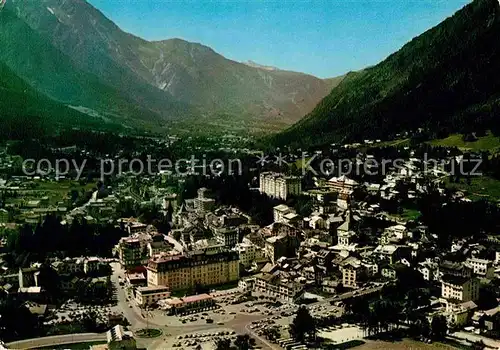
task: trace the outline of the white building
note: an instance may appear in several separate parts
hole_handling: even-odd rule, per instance
[[[87,274],[93,273],[99,271],[99,269],[101,265],[101,259],[97,257],[88,257],[90,258],[86,258],[84,262],[84,272]]]
[[[326,221],[319,215],[314,215],[310,217],[309,223],[309,227],[313,229],[325,229],[326,227]]]
[[[194,206],[196,211],[203,212],[208,212],[214,209],[215,205],[215,201],[214,199],[209,197],[209,190],[206,188],[201,188],[199,189],[198,190],[198,197],[194,199]]]
[[[253,291],[255,284],[255,278],[251,277],[246,278],[242,279],[238,282],[238,288],[241,292],[242,293],[246,293],[252,291]]]
[[[136,291],[136,301],[139,306],[147,306],[156,303],[160,300],[168,298],[170,295],[169,288],[164,286],[149,286],[145,287],[138,287]]]
[[[439,270],[439,266],[436,262],[427,261],[419,263],[417,268],[419,272],[423,275],[424,280],[429,281],[438,281],[440,278]]]
[[[476,301],[479,297],[479,290],[480,286],[479,281],[475,278],[471,278],[456,276],[447,275],[442,277],[442,297],[448,301],[458,302]]]
[[[484,277],[490,279],[494,278],[495,271],[493,266],[493,262],[485,259],[473,258],[469,258],[466,260],[466,264],[473,268],[473,273],[479,276]]]
[[[268,195],[269,197],[281,199],[285,200],[294,195],[298,195],[302,192],[301,183],[301,179],[298,177],[290,176],[286,176],[283,174],[271,172],[264,172],[260,174],[260,185],[259,189],[261,193]]]
[[[284,220],[285,215],[290,213],[294,213],[294,210],[286,205],[285,204],[281,204],[276,206],[273,208],[273,214],[274,222],[283,222]]]
[[[240,264],[241,264],[245,267],[250,267],[255,260],[258,260],[264,257],[264,250],[251,242],[245,239],[244,242],[237,244],[235,249],[238,252]]]
[[[395,225],[393,226],[387,227],[384,231],[384,235],[386,235],[389,237],[393,237],[397,239],[398,240],[406,239],[408,236],[407,228],[403,225]]]

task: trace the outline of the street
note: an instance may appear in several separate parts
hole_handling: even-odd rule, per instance
[[[233,330],[238,334],[243,334],[248,333],[256,338],[257,344],[264,349],[273,349],[273,347],[263,339],[254,335],[248,326],[251,322],[262,320],[268,316],[263,315],[234,312],[234,315],[229,315],[229,309],[224,317],[216,315],[211,312],[211,318],[219,317],[216,322],[223,321],[223,325],[219,326],[212,324],[205,323],[200,320],[195,324],[184,324],[180,323],[179,318],[174,316],[166,316],[162,311],[154,311],[150,313],[147,320],[143,317],[141,309],[132,300],[127,302],[127,296],[126,289],[119,285],[120,277],[123,281],[126,278],[124,272],[118,263],[111,263],[113,270],[111,278],[116,287],[117,293],[117,300],[116,311],[122,313],[131,324],[130,330],[138,330],[147,326],[160,329],[164,332],[160,338],[152,339],[138,339],[139,344],[148,348],[154,349],[169,348],[177,336],[198,332],[229,330]],[[242,307],[232,305],[228,308],[236,310]]]
[[[93,333],[86,333],[82,334],[77,334],[63,335],[40,338],[31,339],[8,343],[7,346],[10,349],[32,349],[41,347],[45,347],[62,345],[75,343],[80,342],[88,342],[105,341],[107,340],[105,332],[101,334]]]

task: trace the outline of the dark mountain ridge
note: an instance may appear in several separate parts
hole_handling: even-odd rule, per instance
[[[486,128],[499,123],[500,101],[500,8],[498,0],[475,0],[437,26],[427,31],[408,43],[381,63],[357,73],[349,75],[321,101],[311,113],[294,125],[275,137],[274,141],[279,144],[311,145],[350,140],[355,141],[370,138],[385,138],[405,130],[422,127],[434,130],[445,129],[461,131],[477,128]]]

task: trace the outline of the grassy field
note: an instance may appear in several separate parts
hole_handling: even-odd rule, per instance
[[[62,207],[71,208],[73,204],[71,197],[71,191],[75,189],[78,193],[78,199],[85,199],[84,193],[91,191],[97,186],[93,183],[81,184],[75,181],[63,180],[56,182],[36,181],[29,185],[28,188],[22,189],[15,195],[6,197],[5,204],[13,206],[22,212],[16,213],[16,219],[23,220],[37,220],[39,214],[33,212],[37,209],[42,209]],[[30,201],[40,201],[39,205],[30,206]]]
[[[93,183],[83,184],[83,185],[75,181],[65,180],[62,181],[54,182],[36,182],[32,189],[25,191],[24,199],[39,199],[45,196],[49,198],[49,205],[55,205],[60,202],[63,202],[69,199],[70,190],[75,189],[80,193],[82,190],[86,192],[92,190],[97,186]]]
[[[486,176],[481,176],[479,177],[475,177],[471,179],[471,184],[469,185],[463,180],[459,183],[451,183],[448,178],[445,181],[446,186],[450,188],[459,190],[464,192],[469,199],[475,200],[484,199],[488,199],[492,201],[500,201],[500,181],[491,178]]]
[[[402,139],[398,139],[389,141],[385,141],[378,143],[374,144],[373,147],[402,147],[409,146],[410,142],[410,140],[409,138],[406,138]]]
[[[403,219],[408,220],[416,220],[422,214],[416,209],[409,209],[405,208],[402,213],[403,214],[397,215]]]
[[[456,147],[462,150],[469,150],[476,151],[487,150],[495,152],[500,150],[500,138],[489,133],[485,136],[479,137],[477,141],[471,142],[467,142],[463,141],[461,134],[453,134],[446,138],[442,139],[433,140],[428,143],[434,146]]]

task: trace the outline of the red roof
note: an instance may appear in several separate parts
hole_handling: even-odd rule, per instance
[[[207,300],[211,300],[212,298],[210,295],[206,294],[202,294],[198,295],[189,296],[182,298],[182,300],[185,303],[192,303]]]

